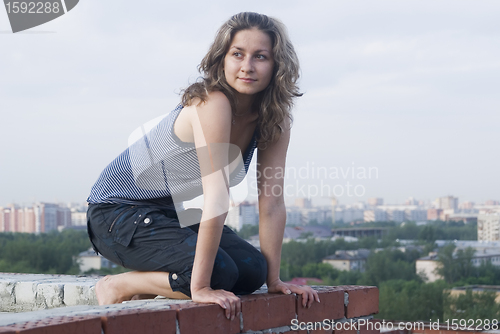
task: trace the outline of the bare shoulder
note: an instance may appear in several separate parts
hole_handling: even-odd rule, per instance
[[[212,116],[221,115],[226,115],[231,113],[231,105],[228,98],[220,91],[215,91],[209,93],[205,102],[203,102],[196,104],[198,110],[202,111],[209,110],[212,114],[213,112]]]
[[[208,94],[207,101],[203,102],[198,99],[194,99],[191,104],[184,107],[174,124],[174,128],[175,134],[179,137],[181,141],[188,142],[195,142],[193,129],[197,126],[201,126],[207,134],[210,128],[214,131],[223,131],[227,128],[230,129],[231,115],[231,106],[227,97],[222,92],[213,92]]]

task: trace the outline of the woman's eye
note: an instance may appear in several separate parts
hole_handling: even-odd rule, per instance
[[[241,57],[241,53],[239,52],[235,52],[234,51],[233,56],[237,57]]]
[[[260,60],[264,60],[267,59],[266,56],[262,55],[256,55],[256,58]]]

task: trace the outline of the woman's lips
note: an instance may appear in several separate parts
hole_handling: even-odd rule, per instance
[[[247,78],[239,78],[240,80],[244,82],[249,83],[256,81],[255,79]]]

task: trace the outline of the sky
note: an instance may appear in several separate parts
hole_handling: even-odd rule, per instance
[[[327,203],[332,195],[343,205],[381,196],[387,204],[402,204],[409,196],[426,201],[449,195],[479,203],[489,199],[499,199],[500,141],[500,2],[494,0],[390,1],[260,1],[239,3],[235,1],[149,1],[111,0],[98,2],[81,0],[73,10],[52,21],[24,32],[12,33],[6,12],[0,9],[0,206],[9,203],[29,204],[34,201],[59,202],[84,202],[103,168],[126,148],[129,135],[139,126],[174,109],[180,99],[179,92],[198,78],[197,66],[209,47],[218,28],[233,14],[244,11],[253,11],[279,18],[287,27],[301,64],[300,87],[304,95],[296,101],[291,140],[287,158],[286,198],[288,203],[296,197],[311,197],[316,204]]]

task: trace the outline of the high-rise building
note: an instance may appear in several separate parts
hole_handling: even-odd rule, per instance
[[[58,222],[57,223],[58,211],[58,204],[40,203],[36,203],[33,208],[35,215],[35,233],[49,232],[53,230],[57,230]]]
[[[311,208],[312,206],[311,200],[307,198],[296,198],[295,201],[295,206],[305,209],[303,208]]]
[[[82,212],[74,210],[72,210],[71,215],[71,226],[86,226],[87,222],[86,212]]]
[[[364,221],[367,222],[371,222],[388,221],[388,216],[386,211],[384,210],[377,209],[373,210],[365,210],[364,213]]]
[[[419,201],[418,201],[412,197],[410,197],[405,201],[405,205],[419,205]]]
[[[404,222],[405,220],[405,212],[404,210],[394,209],[388,211],[388,219],[389,221],[400,222]]]
[[[442,209],[435,209],[431,208],[427,210],[427,220],[432,221],[440,220],[441,219],[441,215],[443,211]]]
[[[405,220],[408,221],[420,222],[427,221],[427,210],[415,209],[409,209],[405,210]]]
[[[441,197],[436,199],[435,202],[435,208],[437,209],[441,209],[445,210],[448,209],[452,209],[454,213],[455,212],[457,211],[458,207],[458,198],[451,196],[447,196],[445,197]]]
[[[493,213],[485,213],[479,214],[477,223],[478,233],[478,241],[500,241],[500,214],[497,212]]]
[[[368,205],[373,206],[380,206],[384,204],[383,198],[368,198],[367,201]]]
[[[40,233],[47,232],[54,230],[61,229],[71,226],[71,211],[68,207],[47,203],[38,203],[31,207],[21,207],[15,204],[10,204],[5,207],[0,207],[0,232]]]
[[[22,208],[14,204],[10,204],[8,207],[0,208],[0,232],[15,232],[32,233],[34,232],[35,220],[33,209],[28,207]]]
[[[226,224],[231,227],[232,227],[238,231],[245,225],[249,224],[250,225],[254,225],[258,224],[258,220],[257,207],[255,203],[245,202],[240,203],[238,206],[231,205],[226,218]]]

